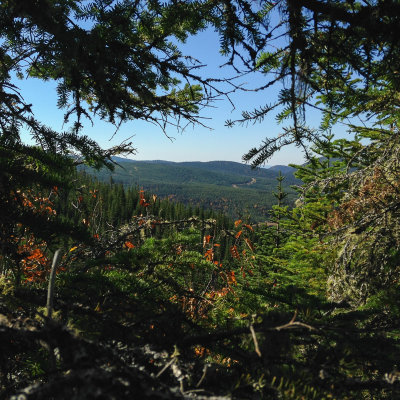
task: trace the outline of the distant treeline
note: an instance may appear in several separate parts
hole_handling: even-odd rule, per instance
[[[224,213],[200,206],[186,205],[174,199],[163,198],[148,191],[132,186],[127,187],[120,183],[110,182],[102,182],[82,171],[77,173],[78,187],[75,191],[61,191],[54,201],[57,214],[72,225],[78,226],[87,223],[92,235],[96,237],[99,232],[111,231],[127,224],[140,217],[151,217],[155,220],[170,221],[188,220],[196,217],[200,222],[199,228],[201,228],[201,221],[213,221],[215,233],[232,229],[234,225],[234,221]],[[232,238],[227,235],[222,235],[219,251],[222,260],[229,258],[229,249],[232,244]],[[167,226],[157,227],[151,230],[153,237],[161,237],[180,229],[175,223],[171,229]],[[182,229],[188,226],[182,223]]]
[[[252,170],[249,166],[232,162],[211,162],[207,163],[195,162],[179,163],[122,161],[118,160],[119,164],[113,172],[105,169],[98,171],[85,167],[84,171],[101,181],[124,185],[127,191],[131,187],[144,189],[164,199],[170,199],[184,204],[198,214],[202,209],[211,210],[229,215],[232,219],[245,218],[252,222],[261,222],[269,219],[272,206],[277,202],[272,192],[276,191],[278,170],[270,170],[264,169]],[[292,205],[296,197],[296,192],[290,187],[300,183],[293,175],[293,169],[287,168],[284,172],[283,189],[289,194],[285,199],[285,205]]]

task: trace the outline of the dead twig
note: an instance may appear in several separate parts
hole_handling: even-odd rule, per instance
[[[302,327],[307,328],[310,330],[316,330],[316,328],[312,327],[313,326],[301,322],[295,321],[295,320],[297,316],[297,310],[296,310],[292,318],[288,323],[274,328],[275,330],[279,331],[283,329],[288,329],[298,327]]]
[[[262,355],[260,351],[256,335],[254,328],[252,324],[250,324],[250,330],[254,344],[256,354],[257,354],[261,359]]]
[[[47,312],[47,316],[50,320],[52,317],[53,305],[54,287],[56,271],[56,269],[60,259],[61,251],[59,248],[54,254],[51,269],[49,280],[47,296],[47,302],[46,306]]]

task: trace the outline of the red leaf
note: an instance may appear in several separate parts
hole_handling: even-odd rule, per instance
[[[206,251],[205,255],[204,255],[207,261],[213,261],[214,257],[213,249],[210,249]]]
[[[240,259],[240,256],[236,245],[230,247],[230,252],[233,258],[238,259]]]
[[[203,242],[203,247],[205,247],[207,243],[208,245],[209,241],[210,243],[211,235],[206,235],[205,237],[204,235]]]

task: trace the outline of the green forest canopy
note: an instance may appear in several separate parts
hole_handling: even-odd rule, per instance
[[[398,332],[399,216],[399,52],[400,4],[394,0],[290,0],[253,2],[244,0],[176,1],[26,1],[9,0],[0,3],[0,128],[0,144],[1,352],[2,356],[1,389],[6,397],[21,392],[28,398],[47,398],[58,390],[59,396],[122,398],[146,393],[181,398],[202,385],[210,362],[213,370],[204,391],[246,399],[256,393],[263,398],[393,398],[398,397]],[[308,164],[298,167],[297,177],[304,182],[294,209],[282,208],[282,187],[278,184],[273,226],[257,231],[241,219],[232,224],[197,217],[176,221],[163,220],[149,211],[158,207],[157,198],[141,192],[129,196],[137,201],[132,222],[122,226],[100,221],[102,206],[95,187],[75,176],[75,168],[80,162],[99,169],[103,164],[112,169],[111,156],[135,152],[130,142],[105,150],[83,132],[82,119],[97,116],[115,125],[134,118],[156,123],[163,130],[167,124],[199,123],[198,110],[223,94],[215,79],[197,74],[195,61],[173,44],[208,27],[215,29],[228,63],[241,72],[263,71],[266,83],[259,90],[276,85],[279,90],[276,100],[244,113],[239,121],[227,121],[227,125],[261,122],[267,114],[274,113],[283,130],[279,136],[267,139],[244,155],[244,160],[257,167],[283,146],[296,143],[308,156]],[[56,132],[37,120],[19,90],[15,76],[57,81],[58,106],[65,110],[65,121],[73,120],[70,131]],[[59,316],[52,319],[41,311],[52,253],[60,246],[66,250],[57,280]],[[321,114],[320,126],[307,126],[307,111],[318,109]],[[54,206],[64,196],[73,196],[66,211],[57,215]],[[346,124],[349,134],[348,139],[334,139],[336,124]],[[28,128],[36,145],[22,143],[21,131]],[[230,262],[220,250],[222,242],[232,257]]]

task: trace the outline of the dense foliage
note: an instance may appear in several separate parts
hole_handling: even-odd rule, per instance
[[[392,399],[400,397],[399,346],[399,149],[398,114],[399,5],[397,1],[312,0],[248,1],[143,1],[73,0],[20,2],[11,0],[0,3],[0,205],[0,396],[15,399],[217,398],[222,399]],[[130,143],[106,151],[82,134],[81,118],[96,115],[115,124],[135,117],[161,124],[197,121],[199,108],[219,93],[215,80],[202,78],[174,43],[211,25],[216,31],[229,64],[241,72],[262,71],[267,79],[262,89],[282,83],[277,103],[243,114],[243,119],[229,124],[262,120],[267,113],[277,111],[278,122],[289,124],[277,138],[268,138],[262,146],[252,149],[244,158],[257,166],[283,146],[292,142],[303,148],[309,162],[297,167],[296,177],[302,181],[294,208],[285,204],[284,177],[278,176],[269,222],[256,227],[243,218],[232,221],[221,214],[160,199],[155,194],[114,183],[100,183],[75,173],[77,164],[112,167],[112,155],[133,150]],[[77,116],[69,132],[54,132],[35,119],[14,82],[17,75],[58,81],[59,106],[66,109],[65,120]],[[320,109],[322,117],[319,128],[307,127],[307,110]],[[347,125],[349,136],[338,139],[332,134],[339,123]],[[25,145],[20,137],[25,127],[30,131],[36,145]]]

